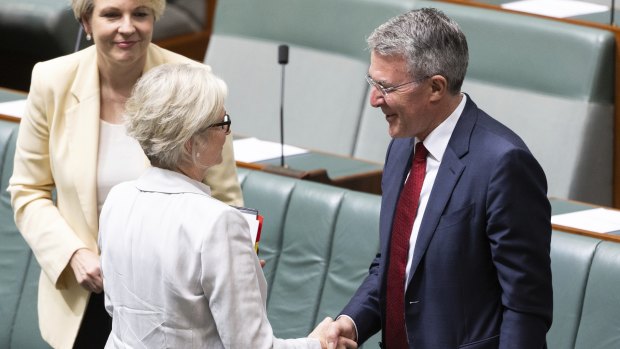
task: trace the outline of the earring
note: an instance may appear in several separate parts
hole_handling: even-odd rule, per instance
[[[91,41],[92,39],[92,38],[91,34],[87,33],[86,35],[86,39],[87,41]]]
[[[198,151],[196,154],[196,158],[200,158],[200,154]]]

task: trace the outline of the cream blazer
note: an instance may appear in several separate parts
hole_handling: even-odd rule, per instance
[[[68,263],[74,252],[83,247],[97,252],[98,222],[96,188],[96,172],[98,147],[100,104],[100,95],[96,48],[92,46],[79,52],[37,64],[33,70],[31,87],[25,112],[20,125],[15,156],[14,171],[9,183],[9,189],[17,226],[34,253],[42,269],[39,282],[38,306],[39,322],[42,337],[55,348],[72,348],[90,294],[78,284]],[[231,140],[228,139],[223,152],[223,163],[209,170],[206,179],[213,191],[213,196],[228,203],[238,205],[242,203],[241,193],[236,173]],[[152,44],[148,50],[145,71],[163,63],[176,62],[196,62]],[[56,205],[52,197],[52,190],[56,188]],[[149,163],[145,155],[145,167]]]
[[[105,349],[128,348],[164,349],[168,348],[251,349],[292,348],[301,349],[320,348],[319,340],[306,338],[284,340],[275,338],[266,313],[267,285],[254,248],[247,222],[237,210],[210,197],[208,186],[175,172],[153,167],[136,180],[122,183],[114,187],[108,196],[101,213],[99,242],[104,280],[106,309],[113,317],[112,331]]]

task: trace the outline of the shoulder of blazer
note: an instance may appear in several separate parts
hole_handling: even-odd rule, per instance
[[[46,61],[37,63],[33,69],[33,78],[38,77],[54,85],[60,82],[67,81],[72,82],[77,74],[80,65],[87,64],[89,65],[94,64],[96,65],[96,50],[94,45],[80,51],[67,55],[59,57]]]
[[[162,64],[171,63],[184,63],[200,65],[207,66],[200,62],[196,61],[184,56],[160,47],[154,44],[150,44],[148,49],[147,56],[147,60],[145,64],[144,72]]]

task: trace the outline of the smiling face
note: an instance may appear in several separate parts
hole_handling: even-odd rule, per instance
[[[403,86],[391,92],[384,96],[377,88],[371,88],[370,103],[373,107],[381,108],[389,125],[389,135],[394,138],[411,137],[425,138],[441,121],[433,110],[433,77],[412,77],[407,68],[407,60],[402,56],[385,56],[372,52],[371,57],[371,62],[368,73],[372,79],[386,88],[399,85],[414,80],[418,81]]]
[[[152,37],[155,17],[153,11],[144,0],[94,0],[94,9],[92,15],[83,21],[86,32],[91,34],[96,45],[100,64],[111,66],[122,64],[139,63],[143,65],[146,59],[146,52]]]

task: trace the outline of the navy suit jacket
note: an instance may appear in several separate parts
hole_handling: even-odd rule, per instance
[[[552,320],[552,294],[550,260],[550,205],[546,195],[546,180],[543,170],[520,138],[510,130],[486,114],[468,97],[465,108],[454,130],[440,165],[421,224],[415,248],[405,300],[406,325],[410,347],[417,349],[464,348],[470,349],[507,348],[533,349],[546,347],[545,338]],[[358,329],[360,344],[385,326],[385,288],[393,217],[400,192],[410,167],[414,142],[412,138],[393,139],[388,148],[382,182],[383,193],[380,220],[380,250],[370,267],[369,274],[342,313],[352,317]]]

